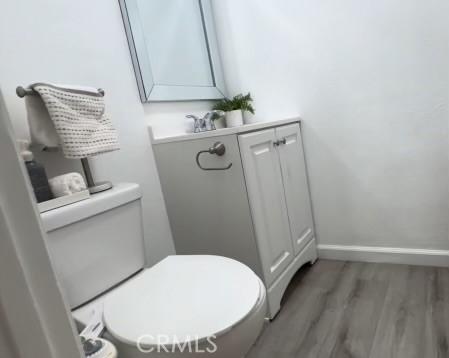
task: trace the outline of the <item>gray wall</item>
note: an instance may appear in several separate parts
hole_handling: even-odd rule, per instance
[[[305,149],[310,170],[312,194],[319,242],[323,244],[380,246],[410,248],[449,249],[448,219],[449,213],[448,107],[449,79],[449,59],[448,2],[444,0],[421,1],[361,0],[334,1],[330,0],[307,1],[299,0],[227,0],[215,2],[227,81],[230,92],[251,91],[254,96],[258,119],[274,119],[300,114],[303,118]]]
[[[13,358],[18,356],[17,348],[13,342],[12,334],[10,331],[6,321],[6,317],[3,312],[3,307],[0,301],[0,357],[9,357]]]

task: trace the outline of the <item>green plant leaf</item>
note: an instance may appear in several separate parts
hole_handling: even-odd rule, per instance
[[[252,104],[253,100],[250,93],[245,95],[239,94],[235,96],[231,99],[227,98],[222,99],[215,103],[213,107],[214,110],[220,110],[228,112],[235,110],[240,110],[249,112],[255,115],[255,110]]]

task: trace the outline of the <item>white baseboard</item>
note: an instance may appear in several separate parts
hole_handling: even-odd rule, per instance
[[[404,248],[378,247],[334,245],[318,245],[318,254],[319,258],[326,259],[365,262],[402,264],[444,267],[449,267],[449,251],[443,250],[410,249]]]

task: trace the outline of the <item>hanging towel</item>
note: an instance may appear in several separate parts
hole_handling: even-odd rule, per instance
[[[120,149],[119,148],[117,132],[112,125],[111,121],[105,113],[105,106],[103,96],[99,93],[97,89],[91,89],[69,86],[59,86],[43,83],[37,83],[29,86],[39,94],[48,112],[50,118],[58,137],[58,141],[66,158],[73,159],[77,159],[84,158]],[[42,131],[47,133],[54,144],[54,138],[47,123],[47,129]]]
[[[39,150],[51,148],[56,148],[60,147],[60,140],[55,128],[55,126],[51,118],[45,105],[40,96],[29,95],[25,97],[25,102],[31,139],[31,145]]]

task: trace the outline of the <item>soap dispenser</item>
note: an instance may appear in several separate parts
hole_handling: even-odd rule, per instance
[[[51,191],[46,173],[44,166],[38,163],[34,159],[34,155],[29,149],[29,142],[25,140],[19,140],[20,153],[25,163],[27,170],[36,199],[38,203],[46,201],[53,199],[53,195]]]

